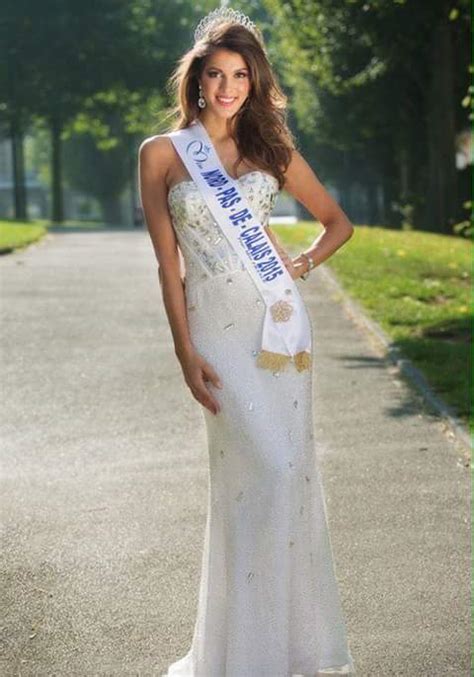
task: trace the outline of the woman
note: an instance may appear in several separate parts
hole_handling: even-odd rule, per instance
[[[209,497],[198,606],[192,644],[187,654],[168,668],[167,677],[312,677],[325,674],[355,674],[335,576],[324,498],[313,443],[311,360],[305,349],[284,354],[282,336],[303,336],[307,315],[297,315],[299,294],[295,281],[306,278],[310,269],[325,260],[353,235],[353,226],[296,149],[286,124],[285,96],[277,85],[258,28],[240,12],[220,9],[207,16],[196,29],[194,47],[183,56],[173,76],[179,119],[171,132],[146,139],[139,149],[140,191],[146,222],[157,258],[164,303],[184,378],[196,400],[203,406],[209,450]],[[199,172],[184,150],[195,142],[213,154],[226,189],[250,208],[246,211],[260,222],[266,242],[252,249],[253,261],[232,243],[229,229],[209,193],[220,188],[200,182],[214,172]],[[324,224],[324,231],[307,251],[291,259],[268,227],[271,210],[282,187]],[[285,291],[293,300],[275,303],[290,313],[269,313],[263,278],[256,281],[257,257],[270,242],[284,271]],[[175,137],[190,132],[202,135],[179,148]],[[281,334],[269,332],[262,344],[262,335],[272,320]]]

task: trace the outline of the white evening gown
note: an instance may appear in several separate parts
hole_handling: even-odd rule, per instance
[[[198,608],[191,648],[187,654],[169,667],[165,677],[311,677],[328,674],[355,674],[334,570],[324,495],[313,445],[312,370],[298,372],[292,361],[279,373],[256,367],[256,355],[260,345],[265,307],[254,282],[219,229],[193,180],[184,180],[170,188],[167,203],[186,266],[186,304],[191,337],[196,350],[214,367],[224,386],[221,390],[209,384],[222,409],[216,416],[202,406],[207,432],[209,460],[209,490]],[[266,226],[279,189],[276,178],[258,169],[237,179],[262,226]]]

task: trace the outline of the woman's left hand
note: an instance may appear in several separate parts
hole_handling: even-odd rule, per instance
[[[264,227],[267,233],[289,273],[293,280],[298,279],[300,275],[304,273],[305,267],[304,265],[300,266],[295,266],[294,261],[287,252],[281,245],[278,240],[275,234],[268,227]]]

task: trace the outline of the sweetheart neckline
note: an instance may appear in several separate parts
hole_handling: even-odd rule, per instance
[[[235,181],[238,181],[249,175],[253,174],[258,173],[262,174],[279,183],[277,178],[269,173],[262,170],[252,170],[249,172],[245,173],[239,177],[236,178]],[[169,197],[173,190],[182,184],[189,183],[195,183],[193,179],[186,179],[178,182],[169,188],[167,197]]]

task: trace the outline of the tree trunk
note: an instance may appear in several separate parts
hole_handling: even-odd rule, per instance
[[[369,225],[376,225],[379,221],[378,189],[378,184],[373,178],[369,178],[366,184],[367,212],[367,218],[366,220]]]
[[[128,149],[129,172],[130,192],[130,222],[134,224],[135,216],[135,211],[138,204],[137,186],[138,176],[137,178],[136,141],[135,136],[130,135],[128,138],[127,151]]]
[[[64,209],[63,202],[62,179],[61,142],[61,124],[58,116],[51,121],[52,160],[52,222],[60,223],[64,221]]]
[[[28,219],[27,206],[27,199],[25,181],[23,141],[23,135],[17,123],[12,119],[11,128],[11,145],[12,157],[13,179],[14,215],[15,219],[24,220]]]
[[[399,149],[398,156],[400,191],[400,203],[408,208],[402,220],[408,220],[413,228],[423,228],[423,213],[426,208],[426,182],[425,159],[426,155],[425,130],[418,120],[406,115],[403,119],[403,124],[399,139]]]
[[[16,57],[14,48],[10,45],[6,51],[6,59],[7,77],[9,118],[11,145],[12,161],[13,185],[14,218],[24,220],[28,218],[27,209],[27,200],[25,182],[23,143],[22,115],[17,100],[16,94],[18,81],[15,70],[15,59]]]
[[[429,91],[427,124],[428,138],[428,182],[427,201],[425,213],[425,226],[428,230],[448,233],[452,233],[452,226],[455,222],[456,203],[455,128],[452,42],[450,26],[444,21],[433,30],[432,53],[432,77]]]
[[[401,224],[400,214],[393,209],[393,204],[398,201],[397,188],[397,183],[394,179],[387,166],[387,171],[382,173],[382,190],[383,200],[382,219],[385,226],[392,228],[400,228]]]

